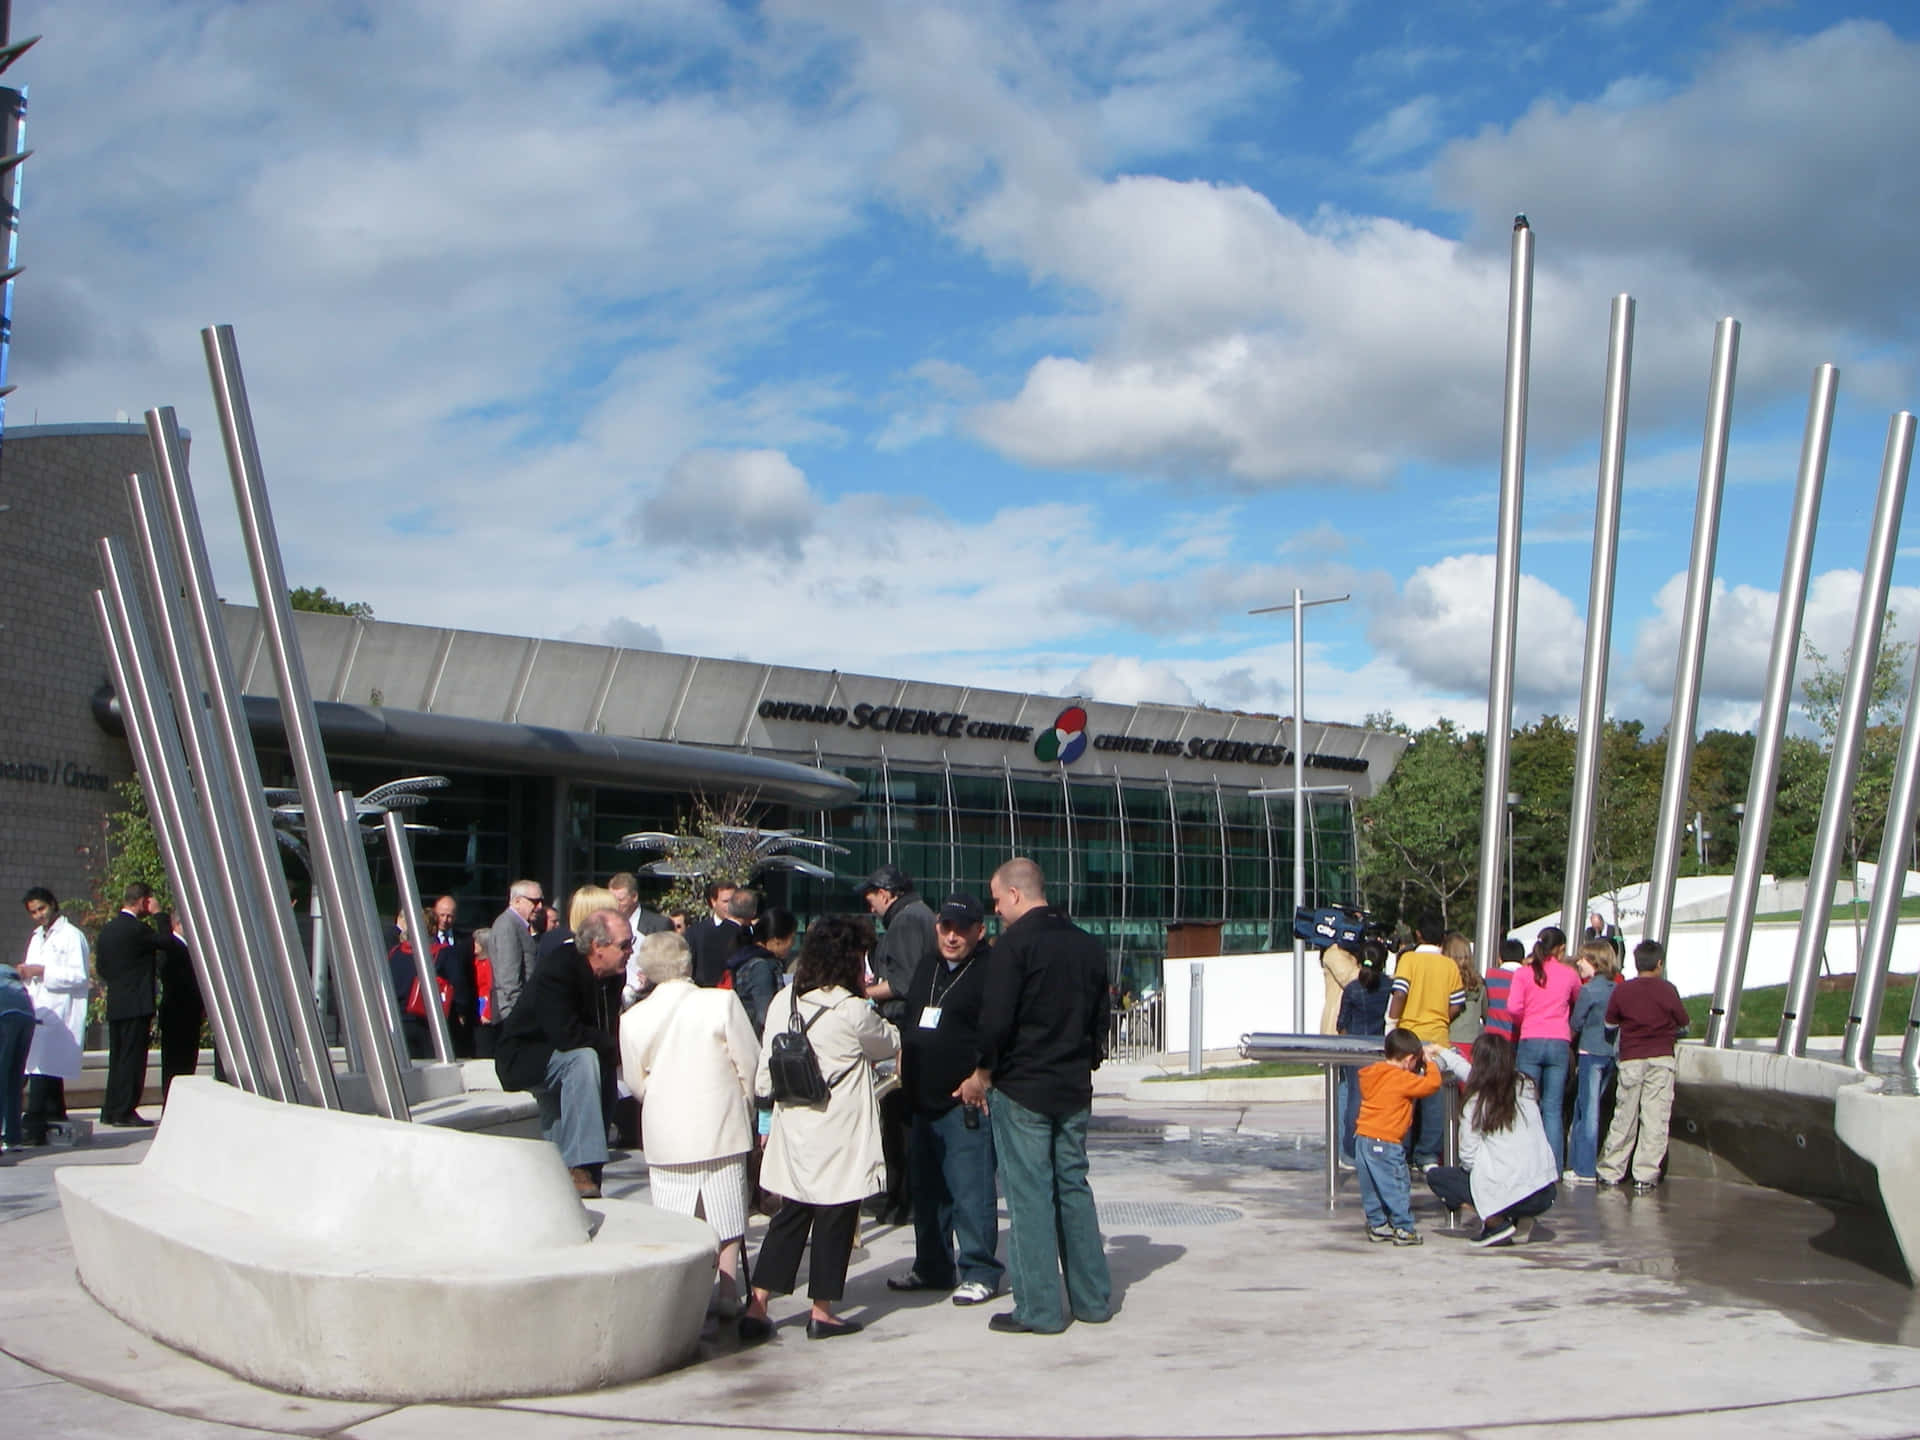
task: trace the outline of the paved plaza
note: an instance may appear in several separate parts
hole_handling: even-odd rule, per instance
[[[1408,1250],[1366,1242],[1348,1179],[1337,1216],[1325,1212],[1319,1105],[1124,1100],[1125,1071],[1102,1074],[1092,1170],[1121,1307],[1112,1322],[1051,1337],[994,1335],[984,1321],[999,1305],[959,1310],[941,1297],[892,1295],[882,1282],[911,1259],[907,1230],[868,1229],[843,1312],[870,1327],[850,1340],[811,1344],[804,1336],[805,1300],[775,1302],[776,1338],[751,1349],[715,1335],[688,1368],[619,1390],[467,1406],[390,1406],[303,1399],[250,1386],[151,1341],[107,1315],[78,1286],[52,1185],[57,1165],[132,1163],[145,1152],[145,1136],[109,1130],[84,1150],[38,1153],[0,1171],[0,1229],[8,1271],[0,1292],[0,1410],[8,1434],[136,1440],[278,1434],[381,1440],[575,1440],[627,1434],[1070,1437],[1378,1435],[1500,1437],[1893,1436],[1920,1433],[1920,1311],[1879,1220],[1748,1187],[1678,1179],[1648,1199],[1586,1189],[1565,1194],[1523,1249],[1476,1252],[1436,1209],[1420,1211],[1427,1243]],[[608,1167],[610,1195],[644,1195],[645,1165],[635,1156]],[[543,1340],[502,1318],[499,1364]]]

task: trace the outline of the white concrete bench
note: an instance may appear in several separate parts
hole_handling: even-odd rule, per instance
[[[82,1283],[107,1309],[150,1336],[257,1383],[300,1394],[390,1402],[452,1401],[573,1392],[645,1378],[683,1362],[695,1349],[714,1271],[717,1238],[706,1223],[629,1201],[579,1202],[558,1153],[548,1144],[273,1103],[206,1079],[178,1079],[151,1150],[139,1166],[64,1167],[56,1180]]]

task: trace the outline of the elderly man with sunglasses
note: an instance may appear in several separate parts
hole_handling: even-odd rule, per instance
[[[558,948],[539,961],[520,998],[501,1026],[495,1068],[504,1089],[532,1091],[538,1101],[542,1136],[558,1147],[582,1198],[599,1198],[602,1169],[608,1157],[606,1124],[601,1097],[603,1068],[617,1063],[616,1038],[600,1027],[599,983],[623,973],[634,942],[629,922],[610,908],[590,914],[575,933],[574,944]]]

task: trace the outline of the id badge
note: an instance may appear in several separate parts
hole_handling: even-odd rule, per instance
[[[941,1014],[941,1007],[935,1006],[927,1006],[920,1012],[919,1028],[927,1030],[937,1029]]]

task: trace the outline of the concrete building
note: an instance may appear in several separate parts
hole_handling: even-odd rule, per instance
[[[1106,940],[1116,961],[1159,959],[1174,921],[1217,925],[1223,950],[1262,951],[1290,943],[1292,798],[1250,792],[1291,785],[1291,723],[1278,718],[1190,706],[1124,705],[316,614],[296,618],[335,780],[361,791],[402,774],[432,772],[453,780],[417,817],[441,830],[415,847],[423,892],[456,894],[467,924],[495,914],[512,878],[535,875],[557,894],[648,859],[617,847],[626,832],[679,827],[697,794],[746,793],[766,825],[792,826],[841,846],[834,883],[785,876],[774,894],[804,916],[857,906],[849,884],[885,860],[901,865],[932,896],[961,885],[984,892],[991,870],[1011,853],[1031,853],[1049,873],[1051,894]],[[41,882],[68,896],[90,890],[111,783],[131,774],[86,596],[97,583],[94,537],[128,529],[123,475],[150,464],[141,426],[93,426],[10,431],[0,472],[9,637],[0,682],[0,749],[9,791],[36,803],[8,806],[0,835],[0,876],[15,892]],[[1346,790],[1309,796],[1307,900],[1345,902],[1357,894],[1352,803],[1387,778],[1405,741],[1348,725],[1307,725],[1307,784]],[[269,785],[293,783],[256,610],[228,605],[228,636]]]

